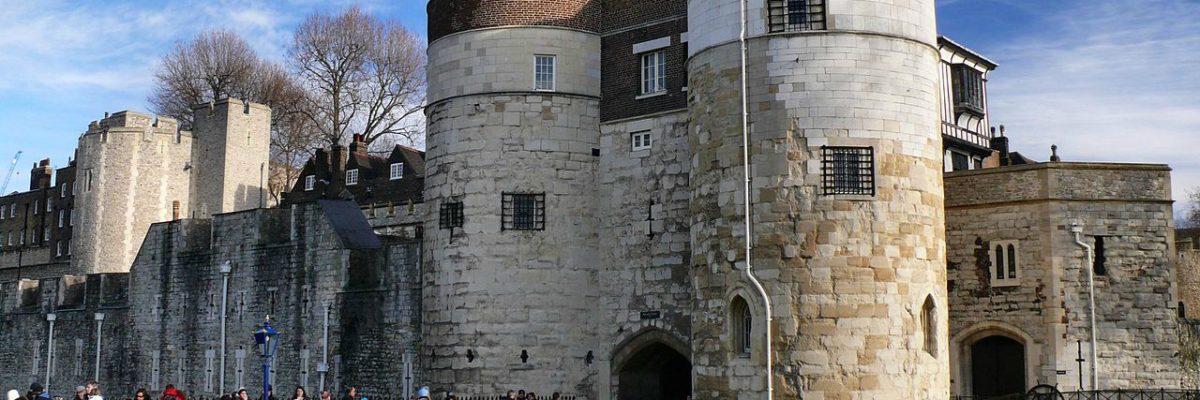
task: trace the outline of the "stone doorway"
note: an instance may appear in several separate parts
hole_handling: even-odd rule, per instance
[[[970,345],[971,358],[971,371],[972,393],[977,397],[988,397],[1024,393],[1026,389],[1025,376],[1025,347],[1019,342],[1008,337],[996,335],[983,338]]]
[[[663,343],[654,343],[644,347],[628,358],[620,368],[618,378],[618,400],[683,400],[690,396],[692,387],[691,376],[691,364],[685,356]]]

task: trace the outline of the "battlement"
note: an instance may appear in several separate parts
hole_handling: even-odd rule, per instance
[[[155,128],[155,130],[162,132],[176,132],[179,127],[178,121],[174,118],[166,116],[159,116],[133,111],[125,110],[110,114],[105,112],[105,117],[98,121],[92,121],[89,125],[87,133],[93,133],[115,128]]]
[[[224,113],[231,109],[239,109],[245,114],[251,114],[257,111],[263,111],[270,112],[271,108],[266,105],[242,100],[234,98],[225,98],[223,99],[196,104],[192,106],[193,113],[199,118],[206,109],[209,115],[216,113]]]

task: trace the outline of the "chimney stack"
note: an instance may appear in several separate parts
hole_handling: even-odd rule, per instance
[[[1008,138],[1004,134],[1004,128],[1002,124],[1000,127],[1000,136],[996,135],[995,127],[991,128],[992,137],[990,140],[990,148],[993,150],[998,152],[1000,157],[1000,166],[1009,166],[1011,163]]]
[[[327,196],[336,196],[342,191],[345,186],[345,169],[348,157],[347,149],[339,144],[336,144],[331,147],[331,152],[330,169],[331,173],[329,190],[326,191]]]
[[[48,188],[51,186],[51,181],[53,170],[50,164],[50,160],[46,158],[37,163],[34,164],[30,174],[30,191]]]

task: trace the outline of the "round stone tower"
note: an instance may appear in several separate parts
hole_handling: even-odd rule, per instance
[[[596,236],[593,210],[596,156],[599,138],[600,51],[599,0],[432,0],[428,5],[429,18],[426,203],[429,212],[424,233],[425,259],[423,298],[423,329],[425,345],[420,354],[430,388],[466,394],[493,394],[516,387],[547,394],[555,391],[595,398],[597,376],[588,356],[597,350],[594,309],[598,301]]]
[[[945,246],[937,52],[934,0],[748,0],[746,76],[749,136],[752,266],[771,299],[775,398],[851,398],[940,399],[949,396],[947,367]],[[689,79],[692,159],[691,228],[696,298],[692,324],[695,395],[698,399],[747,399],[765,389],[765,315],[762,297],[740,270],[745,266],[744,238],[740,15],[739,0],[689,0]]]

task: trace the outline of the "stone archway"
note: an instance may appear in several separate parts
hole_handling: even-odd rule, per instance
[[[691,365],[688,359],[671,347],[661,343],[654,343],[643,347],[627,359],[618,370],[618,400],[683,400],[690,396],[692,387],[691,376]]]

